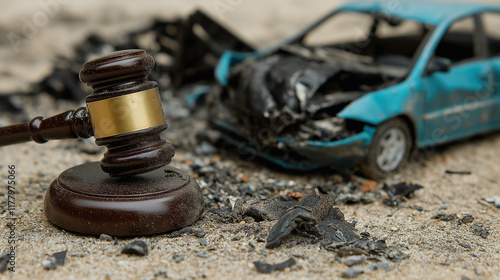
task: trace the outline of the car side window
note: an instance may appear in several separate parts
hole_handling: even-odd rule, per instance
[[[475,42],[476,27],[474,15],[459,20],[452,24],[448,29],[438,46],[435,53],[435,57],[441,57],[450,60],[453,65],[468,60],[475,58],[477,53],[477,50]]]
[[[487,39],[489,54],[491,56],[500,56],[500,13],[488,12],[481,15]]]

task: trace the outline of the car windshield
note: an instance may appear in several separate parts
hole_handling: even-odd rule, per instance
[[[410,20],[404,20],[379,13],[366,13],[347,11],[342,11],[324,19],[304,36],[301,45],[309,48],[320,49],[324,52],[329,50],[332,54],[340,52],[352,56],[356,56],[359,60],[372,63],[390,66],[409,68],[416,56],[420,46],[426,36],[433,27],[429,25],[419,22]]]

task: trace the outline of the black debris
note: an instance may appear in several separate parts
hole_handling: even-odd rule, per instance
[[[292,209],[284,215],[282,217],[271,229],[267,238],[266,248],[271,248],[278,247],[283,239],[294,231],[297,230],[301,230],[311,232],[312,236],[321,237],[321,233],[317,227],[317,222],[311,210],[297,207]]]
[[[436,215],[431,218],[434,219],[442,221],[453,221],[458,220],[458,216],[455,214],[446,214],[440,213]]]
[[[464,248],[468,249],[472,248],[467,244],[458,242],[460,243],[457,244]]]
[[[180,253],[177,253],[172,256],[172,257],[175,262],[178,263],[184,260],[185,259],[185,255],[184,255]]]
[[[354,246],[364,251],[368,254],[379,255],[385,252],[389,248],[387,247],[385,239],[375,240],[376,239],[369,240],[371,239],[361,239],[356,242]]]
[[[166,270],[162,270],[154,272],[154,276],[157,277],[161,277],[168,278],[168,275]]]
[[[250,243],[248,244],[250,248],[246,251],[251,252],[255,251],[256,247],[252,242],[248,242]]]
[[[472,215],[468,214],[466,215],[464,215],[459,221],[459,225],[464,224],[468,224],[473,222],[474,221],[474,217]]]
[[[267,238],[266,248],[273,248],[279,246],[285,237],[293,233],[295,233],[315,239],[323,239],[324,242],[336,241],[351,242],[360,238],[355,231],[355,223],[350,223],[344,220],[344,216],[338,208],[333,208],[334,196],[317,192],[313,192],[312,194],[304,198],[295,206],[289,209],[283,214],[275,225],[271,229]]]
[[[384,199],[384,203],[389,206],[398,206],[401,201],[411,198],[416,190],[423,189],[423,186],[404,182],[390,185],[384,184],[382,189],[387,193],[387,197]]]
[[[447,170],[446,169],[445,174],[460,175],[470,175],[473,173],[470,171],[459,171],[451,170]]]
[[[77,257],[82,258],[86,256],[86,254],[84,253],[72,253],[71,256],[73,257]]]
[[[275,198],[270,199],[256,200],[249,200],[245,201],[241,199],[236,201],[234,208],[233,215],[248,216],[254,218],[255,221],[271,220],[278,220],[291,207],[285,205]]]
[[[211,219],[218,222],[227,224],[232,223],[236,221],[232,214],[230,207],[227,207],[223,209],[219,208],[214,208],[207,210],[206,215]],[[204,189],[203,188],[204,194],[211,192],[212,191],[205,188]],[[209,204],[208,205],[214,206],[218,203],[208,202],[210,203],[205,203],[205,205]],[[210,195],[204,196],[210,200],[211,200]]]
[[[123,248],[121,253],[124,254],[132,255],[145,256],[148,254],[148,247],[147,243],[143,240],[134,240],[134,241],[127,244]]]
[[[203,162],[198,160],[194,160],[188,164],[188,171],[196,177],[201,183],[207,209],[205,214],[208,219],[219,223],[252,222],[259,222],[265,220],[278,220],[288,210],[298,204],[298,199],[293,197],[293,193],[302,194],[307,194],[311,191],[306,183],[294,183],[293,187],[287,187],[289,182],[282,180],[276,180],[260,176],[251,182],[245,182],[238,179],[241,175],[236,173],[226,164],[222,162]],[[319,193],[333,196],[335,205],[362,203],[366,204],[384,200],[385,191],[377,189],[367,192],[363,190],[364,183],[355,181],[347,182],[341,182],[337,179],[337,183],[321,184],[313,186]],[[276,193],[282,193],[287,192],[289,194],[276,196]],[[235,201],[228,198],[240,198]]]
[[[0,256],[0,273],[6,271],[9,260],[9,256],[7,251]]]
[[[110,236],[105,234],[101,234],[99,237],[99,239],[107,241],[111,241],[114,239]]]
[[[289,259],[281,263],[275,264],[270,264],[266,262],[262,261],[257,261],[253,262],[258,272],[263,273],[269,274],[273,272],[274,271],[279,271],[283,270],[288,267],[290,267],[296,264],[296,260],[292,258]]]
[[[344,242],[339,242],[335,243],[335,242],[326,247],[326,249],[332,251],[336,251],[337,254],[340,258],[352,256],[367,255],[367,254],[368,253],[361,249],[351,246],[346,246],[348,245]]]
[[[485,239],[489,236],[490,232],[489,228],[484,226],[482,223],[474,223],[471,227],[474,234],[475,234]]]
[[[172,78],[175,87],[178,88],[184,84],[194,83],[201,80],[213,80],[213,72],[220,56],[227,50],[232,50],[246,52],[253,51],[254,48],[223,26],[201,11],[197,10],[186,20],[181,20],[180,32],[174,37],[164,31],[156,36],[160,36],[169,36],[180,43],[173,51],[175,60],[172,66],[172,73],[175,73]],[[203,35],[196,31],[197,27],[201,27]],[[164,25],[165,23],[158,22],[157,25]],[[172,24],[167,21],[166,26]],[[166,29],[158,29],[161,31]]]
[[[458,225],[467,224],[469,224],[473,222],[474,221],[474,217],[473,216],[469,214],[465,215],[461,218],[459,218],[457,214],[448,214],[440,213],[433,216],[432,219],[449,222],[452,222],[457,221]]]
[[[48,259],[48,261],[44,263],[43,267],[47,270],[51,270],[56,269],[57,266],[61,266],[64,265],[66,257],[67,251],[63,251],[55,253]]]
[[[241,234],[238,234],[234,235],[231,239],[231,241],[238,241],[242,239],[243,237],[243,235]]]
[[[379,200],[382,196],[379,191],[367,192],[363,192],[362,188],[364,184],[356,182],[349,182],[339,185],[333,188],[332,194],[335,194],[335,203],[338,204],[359,204],[357,203],[368,204],[375,202],[373,201]]]
[[[432,219],[449,222],[457,222],[457,225],[461,225],[470,224],[470,229],[474,234],[479,236],[485,239],[489,236],[490,232],[489,228],[482,223],[473,223],[475,219],[472,215],[468,214],[463,216],[462,218],[458,218],[457,214],[448,214],[440,213],[432,217]]]
[[[359,276],[361,274],[365,272],[361,269],[355,266],[353,266],[346,270],[347,271],[342,272],[341,277],[344,278],[355,278]]]
[[[359,237],[356,233],[356,229],[355,228],[356,222],[349,223],[342,218],[341,220],[336,220],[332,219],[324,221],[319,222],[318,227],[323,236],[323,243],[336,242],[348,242],[353,241],[359,239]],[[340,212],[337,207],[336,209]]]
[[[348,242],[333,242],[329,244],[321,244],[322,247],[327,250],[336,253],[341,262],[347,259],[347,265],[352,264],[354,265],[357,261],[383,261],[389,260],[395,262],[402,260],[408,257],[405,253],[401,252],[396,246],[387,246],[385,238],[380,240],[373,238],[370,239],[368,235],[363,235],[359,240]]]
[[[67,253],[67,251],[60,251],[62,252],[54,253],[53,256],[56,261],[56,264],[59,265],[64,265]]]
[[[335,185],[321,185],[316,187],[321,193],[330,194],[335,196],[335,204],[369,204],[377,201],[381,201],[390,206],[397,206],[400,202],[412,197],[414,191],[422,188],[422,186],[413,184],[401,183],[390,185],[385,184],[381,190],[377,189],[365,189],[366,183],[353,181],[349,181],[349,178],[346,178],[346,183]],[[421,212],[422,208],[418,206],[414,206],[415,209]]]
[[[412,205],[414,206],[409,206],[409,208],[419,211],[419,212],[423,211],[423,208],[420,206]]]
[[[256,241],[260,243],[266,242],[265,235],[266,234],[262,233],[260,234],[256,237]]]
[[[160,87],[165,89],[169,87],[178,89],[184,86],[199,83],[213,83],[214,79],[213,73],[220,56],[227,50],[247,52],[255,49],[202,11],[196,10],[189,17],[175,19],[168,21],[156,19],[148,26],[123,34],[115,39],[105,39],[98,35],[92,34],[75,46],[74,57],[58,57],[53,70],[50,74],[32,86],[29,93],[47,92],[57,98],[71,99],[81,101],[88,94],[79,80],[79,73],[82,64],[92,57],[103,55],[113,51],[125,49],[144,49],[154,57],[156,62],[155,68],[152,73],[152,80],[160,82]]]

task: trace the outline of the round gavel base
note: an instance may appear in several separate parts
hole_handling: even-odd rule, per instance
[[[77,166],[64,171],[57,179],[52,182],[46,193],[44,202],[45,214],[52,223],[62,228],[79,233],[95,235],[106,234],[113,236],[136,236],[163,233],[179,229],[192,224],[199,218],[203,211],[203,198],[198,184],[186,173],[181,170],[168,166],[148,173],[131,177],[111,177],[106,173],[102,171],[98,162],[94,162]]]

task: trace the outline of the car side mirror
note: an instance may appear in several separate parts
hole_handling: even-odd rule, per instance
[[[427,68],[427,75],[430,75],[436,72],[447,72],[451,69],[452,63],[450,59],[442,57],[435,57],[433,58],[432,58]]]

